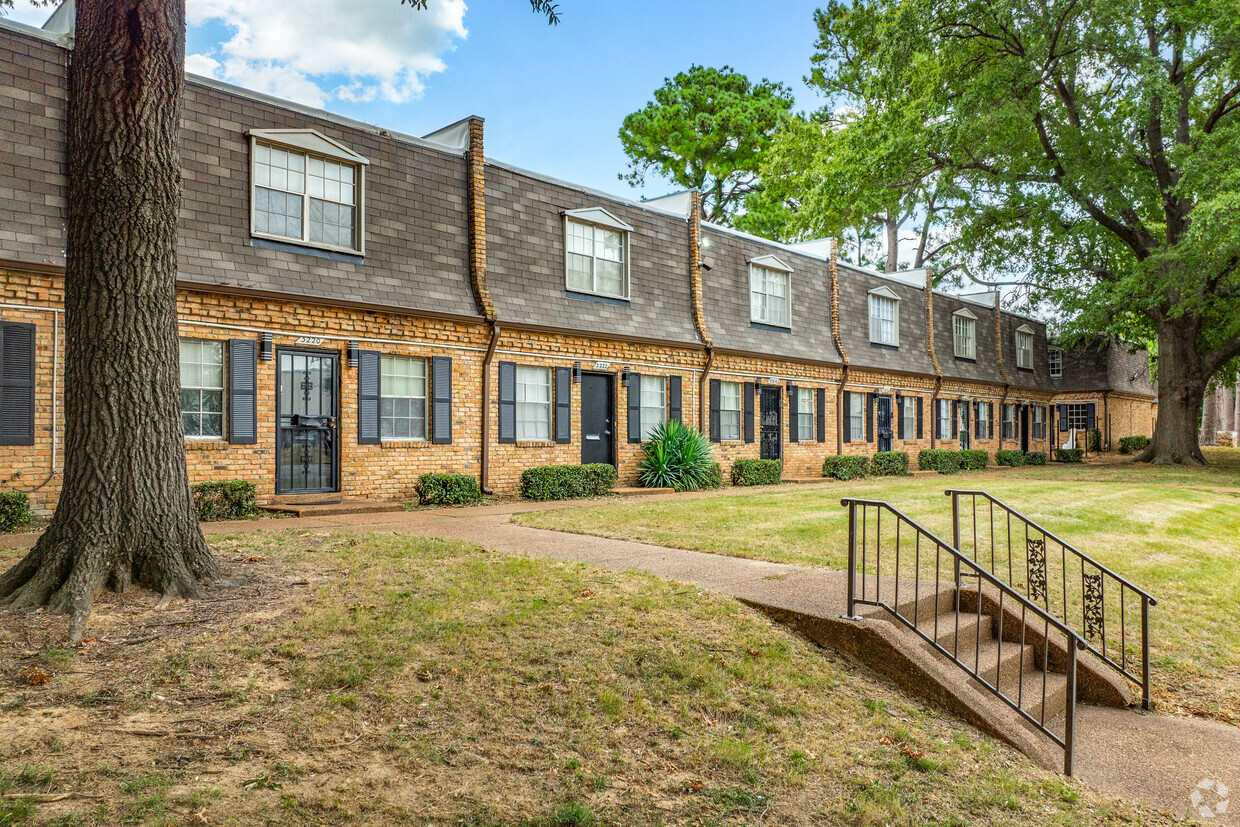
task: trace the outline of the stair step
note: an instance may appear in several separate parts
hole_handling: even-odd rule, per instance
[[[970,649],[978,639],[978,628],[980,624],[980,639],[983,643],[994,640],[992,618],[984,614],[979,617],[976,613],[963,612],[945,612],[936,618],[932,618],[930,624],[922,628],[933,638],[937,632],[937,643],[952,652],[952,644],[959,634],[960,647],[963,651],[967,642]]]
[[[403,503],[372,500],[355,500],[320,497],[318,501],[298,502],[283,502],[277,501],[259,507],[266,511],[291,514],[300,517],[348,515],[397,512],[405,509]]]
[[[1016,680],[1011,680],[1001,685],[1002,692],[1014,702],[1019,698],[1021,708],[1035,719],[1039,719],[1042,712],[1042,691],[1044,674],[1046,679],[1046,709],[1045,720],[1049,724],[1057,720],[1061,720],[1066,710],[1067,690],[1067,679],[1064,674],[1051,672],[1032,671],[1026,672],[1022,692],[1018,695]],[[1063,735],[1061,725],[1059,734]]]

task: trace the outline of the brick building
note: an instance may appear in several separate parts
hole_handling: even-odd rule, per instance
[[[1057,428],[1052,440],[1056,446],[1068,443],[1074,430],[1096,428],[1100,431],[1104,450],[1115,450],[1118,440],[1127,436],[1152,435],[1157,415],[1157,392],[1152,380],[1149,353],[1116,340],[1082,345],[1072,349],[1063,349],[1052,343],[1050,347],[1050,369],[1055,392]]]
[[[879,274],[842,263],[829,240],[788,246],[700,222],[694,192],[638,204],[486,159],[482,120],[470,118],[418,139],[201,78],[188,79],[181,136],[184,185],[178,256],[183,421],[191,480],[248,479],[265,501],[279,494],[331,492],[351,497],[409,499],[417,476],[431,470],[477,475],[488,491],[511,493],[524,468],[551,463],[610,462],[632,484],[644,434],[670,417],[696,423],[712,437],[720,461],[762,456],[782,459],[789,476],[816,476],[827,454],[944,446],[1046,449],[1053,443],[1053,398],[1067,377],[1051,378],[1045,325],[998,309],[995,295],[956,297],[931,289],[928,272]],[[37,509],[53,508],[58,494],[63,413],[64,124],[69,41],[60,35],[0,20],[0,126],[11,139],[0,157],[0,489],[29,490]],[[1098,390],[1112,423],[1123,393]]]

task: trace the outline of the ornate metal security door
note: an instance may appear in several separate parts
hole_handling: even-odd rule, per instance
[[[336,491],[338,487],[338,355],[333,353],[283,350],[278,355],[277,416],[276,451],[277,493],[311,493]]]

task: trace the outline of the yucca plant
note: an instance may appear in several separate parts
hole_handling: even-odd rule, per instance
[[[656,427],[643,445],[643,455],[639,465],[639,481],[643,487],[672,488],[677,491],[689,491],[701,489],[708,484],[713,463],[713,449],[707,437],[695,428],[678,421],[672,420]]]

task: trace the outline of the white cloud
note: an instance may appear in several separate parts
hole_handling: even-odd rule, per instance
[[[187,70],[320,108],[333,98],[355,102],[383,99],[394,102],[403,102],[422,95],[425,77],[446,68],[440,56],[453,48],[455,40],[466,36],[463,20],[466,8],[464,0],[430,0],[427,11],[419,11],[396,0],[188,0],[188,19],[191,27],[222,22],[233,34],[210,53],[188,55]]]

